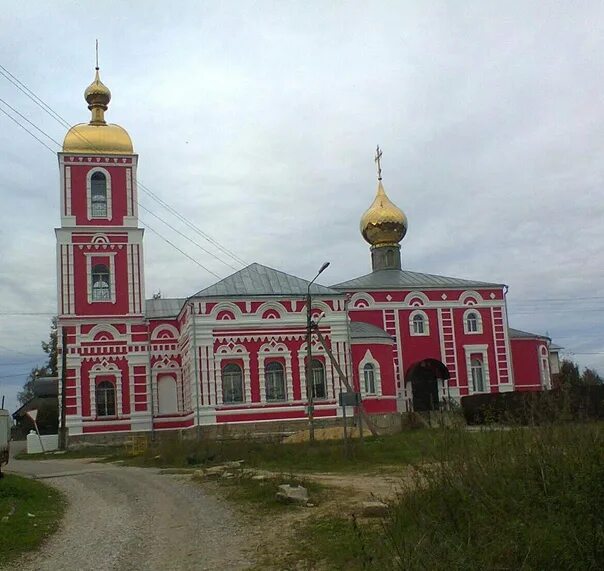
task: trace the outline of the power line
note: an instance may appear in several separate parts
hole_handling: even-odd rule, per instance
[[[148,223],[144,222],[141,220],[144,224],[146,228],[150,230],[181,253],[199,266],[219,279],[222,279],[222,277],[199,262],[181,249],[173,243],[151,227],[150,227]]]
[[[13,117],[6,111],[0,107],[0,112],[4,113],[7,117],[28,133],[33,137],[40,143],[53,153],[54,156],[55,151],[39,138],[31,131]]]
[[[161,238],[166,242],[195,263],[202,268],[219,279],[223,278],[199,262],[194,258],[186,253],[165,237],[162,234],[155,230],[145,223],[139,218],[140,221],[144,223],[146,227]],[[55,151],[48,146],[40,139],[0,107],[0,111],[4,113],[18,125],[26,131],[39,142],[43,145],[54,155]],[[36,315],[36,312],[22,312],[24,313],[11,314],[14,315]],[[162,219],[156,215],[157,218]],[[38,314],[42,316],[42,313]]]
[[[192,243],[206,253],[232,269],[237,271],[237,268],[216,255],[202,246],[197,242],[173,226],[167,222],[155,213],[150,210],[137,201],[138,206],[154,217],[156,218],[175,232]]]
[[[157,202],[199,234],[205,239],[235,261],[243,265],[248,265],[243,260],[208,234],[203,231],[196,225],[154,193],[139,180],[138,185],[141,189],[152,197]],[[40,98],[22,82],[3,66],[0,63],[0,74],[16,87],[53,118],[66,128],[70,128],[70,124],[59,114]],[[74,133],[79,137],[90,144],[93,144],[84,136],[76,130]]]

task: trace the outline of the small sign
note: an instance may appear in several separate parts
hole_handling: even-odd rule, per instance
[[[347,392],[339,392],[339,405],[343,407],[345,406],[350,407],[360,406],[361,402],[361,394],[357,392],[345,391]]]
[[[37,409],[33,409],[25,412],[31,418],[33,422],[36,422],[37,418],[38,411]]]

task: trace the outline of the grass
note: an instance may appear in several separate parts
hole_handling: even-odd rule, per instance
[[[37,481],[23,478],[14,475],[8,474],[0,481],[0,567],[8,564],[23,554],[33,551],[40,547],[43,541],[56,530],[65,508],[65,502],[61,493]]]
[[[283,474],[259,480],[253,478],[253,474],[241,469],[232,472],[233,478],[225,478],[219,477],[214,480],[221,486],[222,496],[253,513],[264,515],[276,512],[286,511],[295,508],[301,508],[300,504],[286,503],[276,498],[279,484],[301,485],[306,488],[309,494],[309,501],[315,506],[322,501],[325,487],[317,483],[291,475]]]
[[[300,534],[298,556],[306,554],[311,565],[320,560],[323,568],[431,570],[540,570],[549,569],[582,570],[601,569],[604,561],[604,428],[601,424],[567,424],[536,428],[494,432],[486,439],[472,439],[463,431],[452,431],[442,439],[438,463],[420,466],[416,482],[394,502],[388,516],[378,525],[360,526],[348,517],[336,517],[306,522]]]
[[[235,460],[243,460],[246,466],[280,472],[357,472],[371,470],[381,467],[411,464],[436,457],[445,431],[424,429],[385,436],[366,438],[364,442],[352,441],[346,448],[341,441],[319,441],[312,444],[306,442],[289,444],[278,441],[266,441],[243,439],[221,440],[202,440],[188,441],[175,438],[166,438],[139,457],[128,459],[128,463],[139,465],[166,468],[202,467]],[[470,438],[478,439],[484,435],[474,434]],[[121,456],[112,456],[107,460],[124,458]]]

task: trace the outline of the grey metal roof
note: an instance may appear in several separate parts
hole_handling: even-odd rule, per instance
[[[456,287],[461,287],[465,288],[472,287],[503,287],[504,284],[491,283],[416,272],[404,270],[389,270],[379,270],[360,277],[330,286],[335,289],[350,290],[368,290],[366,291],[385,289],[416,288],[438,288],[443,287],[447,288]]]
[[[196,293],[193,297],[280,296],[299,296],[307,294],[308,281],[257,263],[253,263],[248,266],[216,283]],[[313,295],[332,296],[341,296],[342,292],[314,283],[310,290]]]
[[[382,329],[376,326],[362,322],[352,321],[350,324],[350,330],[351,340],[364,339],[387,339],[393,342],[392,336]]]
[[[174,318],[178,316],[182,307],[186,301],[185,298],[169,298],[165,299],[162,298],[158,299],[148,299],[145,303],[145,316],[149,319]]]
[[[515,338],[520,339],[550,339],[547,336],[523,331],[518,329],[508,328],[509,337],[513,339]]]

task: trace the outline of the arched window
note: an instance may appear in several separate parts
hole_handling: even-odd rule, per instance
[[[109,269],[104,264],[97,264],[92,269],[91,279],[92,283],[92,301],[111,301],[110,286],[110,278]]]
[[[243,383],[243,376],[241,368],[236,364],[231,363],[225,366],[222,371],[222,381],[223,403],[240,403],[244,402]]]
[[[91,204],[91,215],[95,218],[106,218],[108,210],[107,207],[107,180],[105,174],[97,171],[92,174],[91,179],[91,192],[90,196]]]
[[[317,359],[313,359],[311,368],[312,374],[312,381],[313,399],[325,399],[327,395],[326,396],[326,392],[325,369],[323,363]]]
[[[416,314],[413,318],[413,333],[417,335],[423,335],[425,331],[425,327],[424,318],[421,314]]]
[[[286,400],[284,369],[282,364],[278,362],[270,362],[265,368],[265,379],[266,401],[282,401]]]
[[[466,317],[466,326],[467,332],[472,333],[479,332],[479,320],[477,314],[473,312],[469,312]]]
[[[473,392],[484,392],[485,388],[484,377],[483,362],[479,359],[471,359],[471,368],[472,386]]]
[[[369,363],[364,365],[363,371],[365,394],[376,394],[375,373],[375,368],[373,364]]]
[[[164,415],[177,413],[178,411],[177,380],[171,375],[159,375],[157,384],[158,400],[158,413]]]
[[[96,387],[96,406],[97,416],[100,417],[116,416],[116,396],[114,383],[109,381],[100,381]]]

